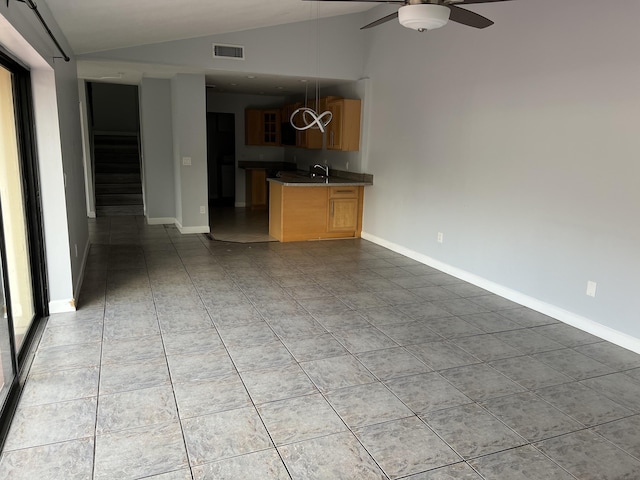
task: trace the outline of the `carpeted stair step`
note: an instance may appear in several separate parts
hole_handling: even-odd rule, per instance
[[[128,183],[124,184],[97,184],[95,187],[95,195],[106,194],[138,194],[142,192],[141,185],[135,183]]]
[[[141,184],[141,178],[139,173],[124,173],[120,174],[108,173],[101,173],[95,175],[95,181],[96,185],[103,184]]]
[[[117,174],[122,173],[138,173],[140,170],[140,166],[136,163],[133,164],[129,163],[114,163],[108,162],[101,163],[95,162],[95,174],[106,173],[113,173]]]
[[[142,215],[144,214],[144,210],[142,205],[129,205],[125,206],[96,206],[96,215],[100,217],[107,216],[127,216]]]
[[[96,206],[111,206],[134,205],[143,205],[143,201],[142,194],[140,193],[138,194],[102,194],[96,195]]]

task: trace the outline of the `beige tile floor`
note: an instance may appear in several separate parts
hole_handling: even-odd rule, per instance
[[[210,210],[210,225],[211,231],[210,238],[216,240],[221,241],[243,243],[250,243],[275,241],[277,240],[269,235],[269,227],[268,212],[266,209],[258,210],[251,210],[247,208],[219,207],[212,207]]]
[[[202,235],[181,236],[174,228],[144,226],[142,218],[101,218],[91,223],[92,246],[78,312],[51,316],[42,338],[0,461],[0,478],[17,479],[360,479],[465,480],[640,479],[640,356],[361,239],[325,242],[240,244],[211,241]]]

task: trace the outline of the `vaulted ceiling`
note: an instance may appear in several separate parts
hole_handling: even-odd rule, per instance
[[[377,5],[370,2],[315,2],[298,0],[82,0],[45,0],[76,54],[93,52],[181,39],[191,38],[282,24],[365,11]]]

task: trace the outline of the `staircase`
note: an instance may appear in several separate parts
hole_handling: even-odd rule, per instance
[[[100,134],[95,133],[94,138],[94,161],[95,183],[96,216],[137,215],[143,215],[143,204],[140,168],[140,159],[138,137],[134,135]]]

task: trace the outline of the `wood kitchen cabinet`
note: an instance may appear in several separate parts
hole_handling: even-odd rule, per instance
[[[327,192],[325,187],[290,187],[271,182],[270,186],[269,217],[269,235],[283,242],[324,238],[327,230]]]
[[[283,242],[322,239],[359,237],[362,229],[362,213],[364,186],[356,186],[335,187],[329,186],[288,186],[275,182],[270,182],[269,217],[269,235]]]
[[[361,110],[361,100],[355,99],[346,99],[334,96],[327,96],[317,100],[311,99],[306,102],[307,106],[316,111],[319,115],[328,110],[332,113],[332,120],[326,128],[324,135],[317,127],[295,132],[295,142],[291,139],[285,139],[286,145],[309,149],[322,149],[324,144],[327,150],[340,151],[358,151],[360,146]],[[245,109],[245,145],[268,146],[282,146],[282,122],[288,123],[293,112],[306,104],[300,102],[285,105],[282,109]],[[301,126],[304,122],[299,117],[297,124]]]
[[[313,128],[303,130],[296,130],[296,147],[300,148],[315,149],[321,149],[323,145],[323,136],[319,129]],[[290,121],[291,114],[296,110],[305,106],[305,103],[297,103],[294,110],[287,109],[288,116],[285,121]],[[315,100],[310,100],[306,103],[307,107],[315,110],[316,106]],[[296,121],[296,125],[303,126],[302,113],[299,113]],[[326,103],[325,99],[320,99],[320,108],[322,108]]]
[[[360,195],[364,187],[329,187],[328,222],[327,230],[330,232],[357,232],[359,229],[359,225],[362,215],[361,207],[362,203]]]
[[[246,181],[246,190],[245,194],[246,200],[246,205],[250,210],[267,209],[268,193],[268,187],[266,178],[266,170],[263,168],[252,169],[254,168],[248,168],[245,173]]]
[[[259,146],[280,146],[281,112],[279,109],[271,109],[267,110],[255,109],[245,109],[245,144]]]
[[[355,99],[332,99],[327,102],[327,109],[332,112],[332,120],[328,127],[327,133],[326,146],[326,150],[349,151],[358,151],[360,146],[361,106],[361,100]]]

